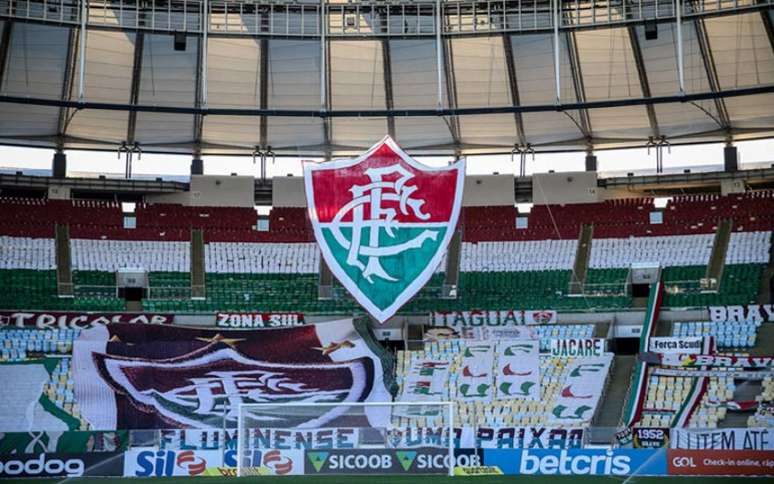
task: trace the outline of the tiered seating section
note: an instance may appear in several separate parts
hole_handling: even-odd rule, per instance
[[[516,229],[517,207],[472,207],[463,209],[464,230],[458,300],[440,300],[436,297],[443,275],[441,266],[428,291],[408,304],[408,311],[484,309],[536,309],[580,310],[628,307],[631,299],[623,292],[631,262],[661,262],[667,287],[666,305],[679,307],[712,304],[743,304],[755,301],[762,271],[768,262],[773,223],[774,192],[755,192],[743,195],[677,197],[664,208],[664,224],[650,224],[648,215],[655,210],[652,199],[617,200],[593,204],[535,206],[528,215],[528,229]],[[146,307],[156,310],[200,311],[253,309],[278,310],[289,307],[310,312],[348,311],[357,308],[351,299],[320,301],[316,300],[319,258],[304,208],[275,207],[270,213],[270,231],[256,231],[257,215],[251,208],[186,207],[168,204],[138,204],[136,229],[124,229],[119,204],[109,201],[0,199],[0,280],[14,286],[0,295],[0,308],[18,308],[31,304],[40,309],[122,309],[122,302],[105,293],[83,290],[73,301],[55,298],[53,224],[62,223],[70,226],[72,260],[76,286],[112,286],[112,273],[120,267],[140,266],[150,270],[152,284],[158,285]],[[734,218],[734,229],[729,246],[719,294],[698,294],[698,280],[704,277],[718,219],[726,217]],[[190,229],[203,229],[206,243],[207,301],[193,301],[180,296],[190,283]],[[583,223],[594,223],[594,235],[586,280],[586,297],[567,297],[575,257],[579,230]]]
[[[22,361],[29,358],[52,354],[65,355],[71,353],[74,340],[78,337],[79,331],[71,329],[34,330],[30,329],[8,329],[0,332],[0,361]]]
[[[648,391],[644,406],[643,417],[637,425],[644,427],[676,427],[675,417],[689,397],[695,379],[691,377],[671,376],[658,376],[650,374],[648,382]],[[693,413],[685,427],[690,428],[718,428],[718,424],[726,417],[727,413],[726,403],[733,400],[735,386],[733,377],[721,377],[711,376],[709,380],[707,391],[702,397],[697,410]]]
[[[427,360],[449,362],[450,376],[441,394],[434,397],[437,401],[455,401],[455,425],[475,427],[528,426],[542,427],[550,426],[551,412],[565,384],[571,363],[587,361],[582,358],[556,358],[544,353],[540,355],[539,372],[539,398],[505,397],[495,389],[490,398],[479,401],[470,401],[459,392],[460,382],[465,377],[463,360],[466,348],[482,344],[495,346],[497,342],[485,340],[445,340],[426,343],[423,351],[399,351],[397,355],[396,378],[400,387],[397,401],[410,392],[406,387],[411,382],[423,378],[416,362]],[[540,348],[543,353],[550,348],[550,338],[591,337],[595,326],[591,324],[574,324],[570,325],[548,325],[539,327]],[[479,368],[482,374],[494,375],[494,386],[499,388],[498,369],[504,365],[495,358],[491,368]],[[572,426],[581,427],[589,424],[596,411],[595,407],[587,414],[587,420],[577,422]],[[401,426],[418,425],[412,418],[402,418],[394,424]],[[603,385],[607,376],[606,372],[599,375],[599,386]],[[575,391],[589,393],[588,388],[576,388]],[[499,341],[506,344],[517,343],[525,341]],[[410,396],[409,400],[415,401],[416,397]]]
[[[742,349],[754,347],[756,343],[757,333],[760,323],[748,322],[675,322],[673,328],[673,336],[682,337],[713,336],[715,340],[717,347],[721,349]]]
[[[731,411],[745,410],[749,403],[750,391],[754,391],[756,381],[733,376],[739,368],[722,367],[680,368],[650,365],[647,391],[642,419],[637,425],[645,427],[667,427],[680,426],[678,415],[691,407],[687,404],[700,382],[700,377],[692,374],[701,371],[708,379],[706,391],[701,396],[697,409],[682,426],[690,428],[718,428]],[[677,322],[673,324],[672,335],[676,337],[714,337],[719,354],[748,355],[756,346],[760,323],[750,322],[722,321],[718,322]],[[748,426],[767,426],[774,400],[774,385],[768,376],[762,381],[761,392],[754,397],[757,404],[755,415],[748,417]],[[744,386],[743,402],[737,402],[737,383]]]

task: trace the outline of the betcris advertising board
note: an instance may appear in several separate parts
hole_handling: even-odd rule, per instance
[[[520,450],[502,449],[484,449],[484,466],[497,466],[505,475],[614,475],[618,476],[637,475],[667,475],[666,449],[653,450],[645,449],[569,449],[565,450],[553,449]]]
[[[159,450],[155,448],[133,448],[125,453],[124,464],[124,477],[221,476],[236,476],[236,450]],[[268,475],[295,475],[303,473],[304,452],[300,450],[282,450],[262,449],[253,451],[246,465],[252,468],[253,474]]]

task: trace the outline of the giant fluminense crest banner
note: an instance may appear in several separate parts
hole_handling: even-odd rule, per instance
[[[340,282],[373,317],[383,323],[425,285],[441,262],[458,220],[464,183],[465,163],[461,160],[447,167],[434,168],[425,166],[412,159],[388,135],[360,157],[306,165],[304,172],[307,204],[316,239],[326,263]]]
[[[256,419],[257,424],[266,428],[315,428],[335,426],[384,426],[387,422],[384,409],[369,406],[364,416],[344,417],[347,402],[390,401],[383,377],[387,360],[373,350],[377,346],[348,319],[307,326],[275,329],[238,331],[200,329],[155,325],[113,324],[83,330],[73,346],[73,367],[76,398],[83,416],[95,429],[220,428],[236,428],[239,404],[261,403],[275,405],[275,409]],[[342,405],[315,409],[295,415],[281,411],[283,403],[338,403]]]

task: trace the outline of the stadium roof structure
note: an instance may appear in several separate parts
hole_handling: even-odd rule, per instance
[[[0,144],[70,149],[141,149],[147,152],[245,155],[270,152],[280,156],[337,156],[362,152],[388,132],[414,155],[509,153],[513,150],[564,151],[645,146],[651,137],[675,144],[741,140],[774,137],[774,0],[611,0],[605,1],[513,0],[261,1],[201,0],[0,0]]]

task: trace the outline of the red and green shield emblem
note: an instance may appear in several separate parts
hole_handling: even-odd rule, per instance
[[[358,158],[306,165],[304,172],[308,208],[316,239],[326,262],[339,281],[372,316],[382,323],[390,317],[425,285],[442,260],[457,223],[461,205],[465,168],[464,159],[447,167],[435,168],[425,166],[411,158],[388,136]]]

